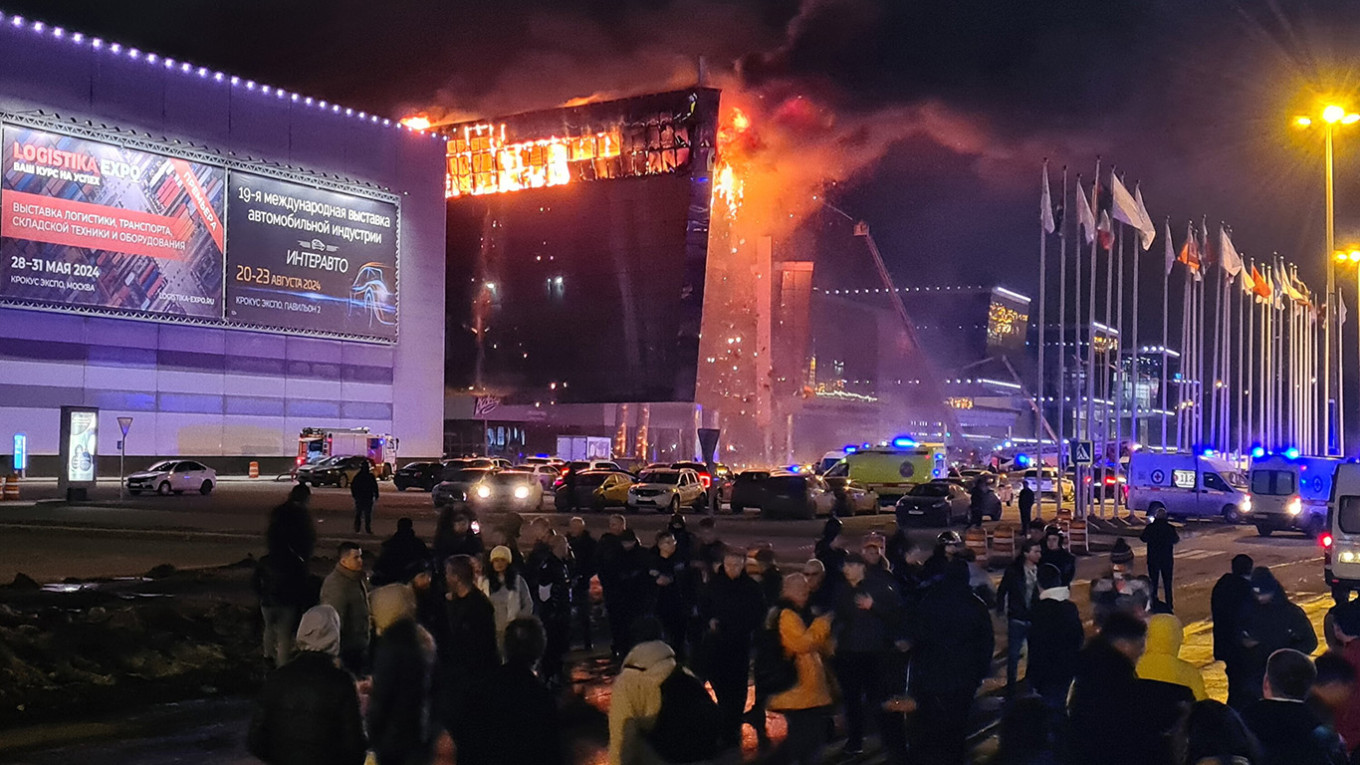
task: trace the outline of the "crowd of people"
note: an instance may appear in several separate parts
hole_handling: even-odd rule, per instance
[[[1131,549],[1121,538],[1110,555],[1110,570],[1089,583],[1094,636],[1089,639],[1071,592],[1077,566],[1060,527],[1033,523],[996,588],[956,532],[924,541],[899,528],[890,536],[872,533],[852,544],[837,517],[828,518],[810,560],[782,570],[771,547],[724,545],[711,514],[691,525],[680,513],[644,541],[616,514],[598,539],[575,517],[560,530],[545,516],[526,524],[514,513],[479,528],[469,507],[445,507],[428,545],[403,518],[370,567],[359,544],[340,543],[334,570],[319,581],[307,569],[317,541],[303,486],[273,512],[255,580],[264,624],[263,654],[272,664],[250,732],[250,751],[268,763],[360,763],[370,750],[380,765],[430,763],[440,737],[451,742],[458,763],[564,763],[570,760],[556,705],[570,685],[568,652],[593,649],[597,633],[605,633],[616,670],[609,710],[609,763],[713,763],[739,760],[744,725],[753,728],[761,761],[817,764],[834,751],[851,757],[876,744],[890,762],[953,765],[968,761],[979,689],[993,675],[994,611],[1006,626],[1005,703],[994,762],[1004,765],[1062,763],[1345,764],[1360,742],[1360,694],[1352,695],[1360,653],[1360,605],[1340,605],[1328,623],[1332,651],[1310,660],[1318,641],[1309,621],[1268,570],[1240,554],[1212,592],[1215,657],[1226,663],[1230,693],[1227,706],[1207,699],[1200,670],[1179,658],[1183,627],[1148,577],[1134,573]],[[784,717],[786,735],[772,743],[767,712]],[[1167,582],[1171,564],[1149,552],[1149,570]],[[1175,545],[1163,531],[1152,532],[1157,545]]]

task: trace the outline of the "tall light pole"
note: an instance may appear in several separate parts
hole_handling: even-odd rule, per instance
[[[1332,379],[1332,316],[1336,311],[1336,299],[1335,270],[1333,261],[1334,245],[1334,191],[1333,134],[1337,124],[1351,125],[1360,120],[1360,114],[1348,112],[1346,108],[1333,104],[1326,105],[1321,114],[1325,139],[1325,212],[1326,270],[1327,276],[1326,297],[1327,315],[1324,319],[1324,346],[1323,383],[1324,418],[1326,439],[1325,450],[1328,455],[1333,454],[1331,433],[1336,432],[1336,453],[1344,452],[1342,427],[1343,423],[1341,403],[1342,379],[1338,364],[1337,373],[1337,393],[1336,422],[1333,430],[1331,387]],[[1310,117],[1300,116],[1295,119],[1295,124],[1301,127],[1309,127],[1313,121]],[[1337,358],[1340,359],[1341,332],[1338,326],[1336,334]]]

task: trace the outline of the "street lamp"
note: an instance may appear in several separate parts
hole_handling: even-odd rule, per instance
[[[1331,255],[1335,252],[1334,231],[1333,132],[1337,124],[1350,125],[1360,121],[1360,114],[1350,112],[1344,106],[1329,104],[1322,109],[1321,116],[1325,141],[1325,252]],[[1332,431],[1331,399],[1332,365],[1332,322],[1327,319],[1324,323],[1324,397],[1326,431],[1329,435]],[[1336,442],[1338,453],[1344,453],[1343,437],[1343,398],[1339,366],[1341,333],[1339,327],[1336,334],[1338,364],[1336,422]],[[1336,311],[1335,267],[1329,258],[1326,269],[1327,273],[1326,302],[1329,315]],[[1295,117],[1294,123],[1301,128],[1312,126],[1313,120],[1307,116]],[[1326,446],[1327,454],[1332,455],[1330,437]]]

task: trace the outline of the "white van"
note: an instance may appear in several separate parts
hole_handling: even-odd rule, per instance
[[[1241,523],[1252,511],[1252,500],[1243,476],[1230,461],[1187,453],[1156,453],[1140,451],[1134,453],[1129,461],[1128,504],[1130,509],[1152,515],[1160,508],[1165,508],[1169,516],[1177,518],[1198,517],[1221,517],[1229,523]]]
[[[1346,462],[1337,465],[1333,478],[1328,508],[1329,530],[1323,534],[1320,540],[1324,550],[1324,577],[1335,595],[1338,591],[1360,590],[1360,463]]]
[[[1340,460],[1322,457],[1296,457],[1292,459],[1283,455],[1269,455],[1253,460],[1248,476],[1252,500],[1250,519],[1261,536],[1268,536],[1275,530],[1298,530],[1312,536],[1320,534],[1326,527],[1327,503],[1330,498],[1333,474]]]

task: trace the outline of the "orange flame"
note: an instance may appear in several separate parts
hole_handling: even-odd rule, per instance
[[[507,140],[505,124],[481,123],[463,126],[447,143],[447,197],[500,193],[567,184],[572,179],[571,164],[619,156],[621,148],[621,136],[618,129],[567,138],[554,137],[516,142]]]
[[[751,126],[751,118],[739,108],[733,106],[719,123],[718,138],[718,162],[714,175],[715,181],[713,189],[714,201],[723,203],[721,208],[730,220],[735,220],[740,212],[745,192],[745,182],[736,168],[744,164],[747,147],[747,133]]]
[[[408,116],[400,120],[401,124],[409,128],[416,130],[427,130],[431,125],[431,121],[424,113]]]

